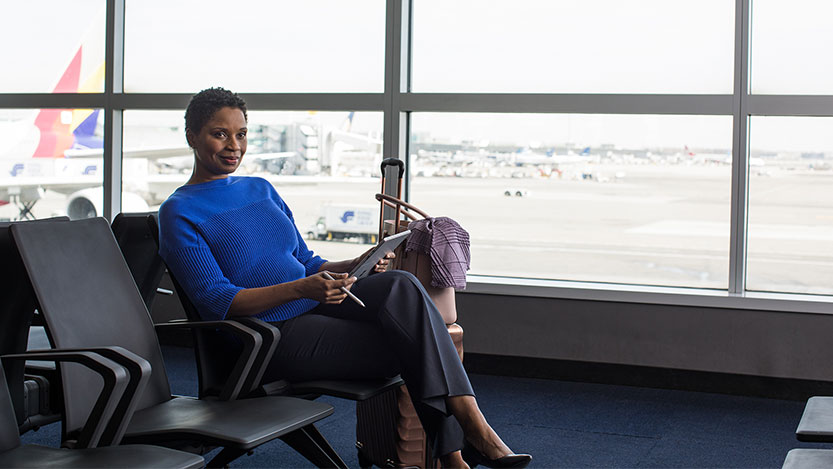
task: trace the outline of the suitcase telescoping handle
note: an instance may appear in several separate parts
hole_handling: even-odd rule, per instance
[[[381,175],[384,179],[385,175],[385,171],[387,166],[394,165],[398,166],[399,170],[398,175],[398,179],[402,180],[404,173],[404,163],[402,160],[395,158],[385,158],[381,163]],[[398,199],[401,194],[397,194],[396,196]]]
[[[386,195],[386,168],[389,166],[394,165],[398,166],[398,184],[397,191],[394,195],[395,198],[401,198],[402,187],[404,172],[404,163],[401,159],[393,158],[386,158],[381,163],[381,193]],[[384,235],[384,220],[385,204],[382,203],[379,216],[379,233],[378,242],[381,243]],[[393,220],[398,220],[401,216],[401,206],[396,206],[396,212]],[[394,228],[394,233],[398,231],[397,227]]]

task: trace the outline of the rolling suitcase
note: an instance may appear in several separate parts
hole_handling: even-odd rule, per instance
[[[433,455],[405,385],[366,400],[357,402],[356,410],[357,414],[356,443],[360,466],[439,468],[439,460]],[[456,307],[453,288],[438,288],[431,285],[430,256],[414,252],[405,252],[404,243],[396,251],[393,268],[411,272],[419,279],[440,311],[447,325],[450,335],[462,362],[463,356],[463,328],[456,323]],[[406,229],[409,221],[402,216],[412,219],[429,218],[427,214],[396,197],[385,195],[384,175],[387,166],[396,164],[399,168],[399,185],[397,196],[401,193],[404,166],[401,160],[387,159],[382,162],[382,191],[376,197],[381,203],[379,239]],[[396,211],[393,220],[384,220],[385,205]]]
[[[356,431],[358,459],[360,467],[403,467],[436,468],[440,467],[438,459],[433,455],[405,385],[365,400],[356,402],[357,425]],[[458,324],[450,324],[448,329],[461,360],[463,355],[463,330]]]

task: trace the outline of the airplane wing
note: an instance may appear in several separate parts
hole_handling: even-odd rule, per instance
[[[69,176],[23,177],[8,177],[0,178],[0,200],[7,203],[13,200],[17,203],[24,204],[33,204],[40,199],[45,189],[68,195],[85,188],[100,186],[102,182],[100,176],[92,175],[75,175]]]
[[[263,162],[272,161],[294,157],[298,154],[293,151],[288,151],[284,152],[262,153],[257,154],[253,154],[246,156],[246,159],[256,162]]]
[[[143,158],[151,160],[155,160],[174,157],[190,156],[194,155],[192,149],[187,146],[179,146],[175,147],[146,148],[138,149],[125,149],[123,152],[123,158]],[[95,158],[100,157],[104,154],[101,148],[94,148],[90,149],[69,149],[64,152],[65,158]]]
[[[33,188],[40,188],[47,189],[64,194],[68,194],[84,188],[103,184],[100,176],[94,175],[74,175],[72,176],[46,177],[12,177],[0,178],[0,200],[9,200],[3,196],[14,195],[18,195],[21,191]]]

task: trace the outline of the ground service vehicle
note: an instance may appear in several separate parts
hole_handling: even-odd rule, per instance
[[[378,230],[379,207],[372,205],[334,204],[327,204],[322,207],[321,215],[315,225],[309,228],[307,232],[308,239],[332,240],[337,239],[355,239],[364,243],[374,244],[377,242]]]

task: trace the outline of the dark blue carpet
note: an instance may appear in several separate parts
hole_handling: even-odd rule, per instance
[[[798,447],[825,447],[825,445],[802,444],[795,439],[794,432],[804,406],[802,402],[691,392],[534,379],[472,375],[471,379],[481,408],[491,424],[510,447],[519,452],[530,452],[534,457],[532,468],[584,468],[780,468],[788,450]],[[318,424],[320,430],[351,467],[358,467],[355,451],[355,403],[323,396],[320,400],[335,406],[335,413]],[[271,467],[310,467],[309,463],[280,441],[273,441],[258,448],[253,455],[240,457],[230,467],[262,468]],[[191,349],[165,346],[164,350],[172,391],[176,394],[193,395],[196,391],[196,377]],[[26,442],[55,445],[59,438],[58,424],[22,436]]]

